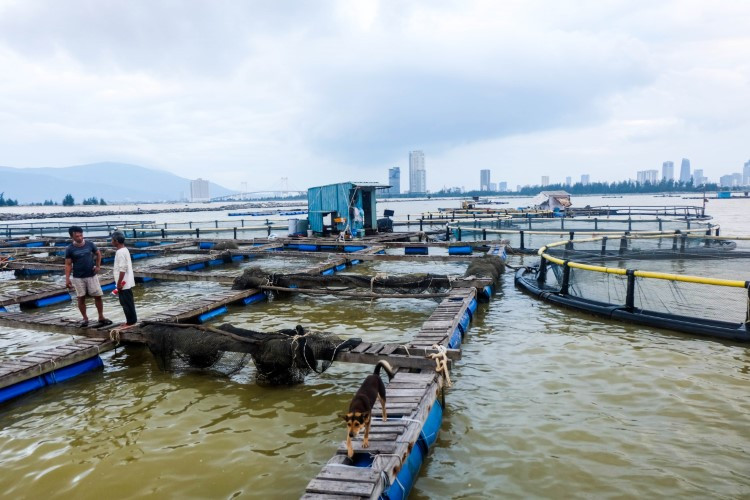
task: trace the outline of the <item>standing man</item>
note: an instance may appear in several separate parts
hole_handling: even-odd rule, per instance
[[[77,303],[83,319],[79,325],[81,327],[87,327],[89,323],[86,308],[86,296],[93,296],[98,315],[98,322],[95,327],[111,325],[112,321],[104,317],[103,311],[102,292],[97,275],[100,270],[102,256],[100,251],[93,242],[85,241],[83,237],[83,229],[78,226],[70,226],[69,233],[73,241],[65,250],[65,275],[67,288],[75,287],[77,297]]]
[[[137,318],[132,288],[135,285],[131,257],[129,251],[124,245],[125,239],[124,234],[119,231],[115,231],[112,235],[112,245],[117,249],[116,251],[113,269],[114,280],[118,291],[118,298],[126,317],[126,325],[133,325],[137,323]]]

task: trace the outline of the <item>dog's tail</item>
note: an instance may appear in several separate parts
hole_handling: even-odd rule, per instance
[[[392,367],[388,362],[384,360],[380,360],[376,365],[373,373],[379,376],[380,374],[381,366],[385,370],[387,374],[390,382],[390,380],[396,375]]]

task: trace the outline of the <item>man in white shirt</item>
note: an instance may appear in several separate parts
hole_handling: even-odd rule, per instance
[[[112,235],[112,244],[116,249],[113,271],[114,278],[117,289],[119,301],[122,307],[126,317],[126,325],[133,325],[137,323],[137,318],[132,288],[135,284],[131,259],[129,250],[124,246],[125,238],[123,232],[115,231]]]

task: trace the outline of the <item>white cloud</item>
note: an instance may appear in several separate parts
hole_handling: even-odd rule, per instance
[[[478,184],[479,168],[497,168],[492,179],[506,176],[511,185],[538,182],[541,175],[561,178],[586,172],[603,181],[633,177],[637,169],[656,168],[663,160],[688,157],[711,178],[736,168],[750,156],[746,138],[750,135],[750,36],[750,3],[728,1],[706,2],[546,2],[522,1],[364,2],[274,3],[135,1],[5,2],[0,0],[0,164],[11,166],[60,166],[106,160],[131,162],[166,169],[187,177],[206,176],[233,189],[243,181],[264,189],[286,176],[294,188],[347,179],[385,180],[388,166],[401,165],[406,172],[408,150],[421,148],[427,153],[428,188]]]

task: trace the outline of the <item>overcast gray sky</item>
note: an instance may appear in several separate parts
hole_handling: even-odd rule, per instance
[[[64,166],[102,161],[121,161],[167,170],[189,178],[206,177],[229,188],[277,189],[283,176],[294,189],[347,180],[386,182],[388,167],[401,166],[403,188],[408,187],[408,151],[419,148],[425,152],[428,190],[457,186],[478,189],[480,168],[492,170],[492,181],[537,185],[544,174],[553,182],[590,173],[592,181],[634,179],[636,170],[659,169],[663,161],[687,157],[711,179],[740,170],[750,155],[750,1],[551,1],[377,1],[365,0],[277,2],[217,1],[0,0],[0,165],[16,167]]]

